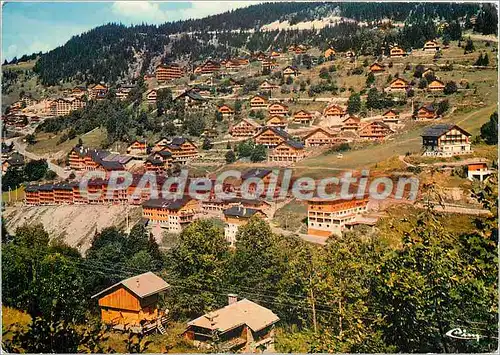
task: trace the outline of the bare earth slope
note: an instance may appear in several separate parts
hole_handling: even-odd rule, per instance
[[[108,206],[92,205],[63,205],[59,206],[20,206],[7,208],[4,213],[8,231],[12,232],[18,227],[26,223],[32,224],[41,223],[53,238],[59,238],[63,240],[71,246],[76,247],[82,252],[88,249],[92,238],[96,231],[100,231],[106,227],[115,226],[119,228],[127,229],[127,209],[128,211],[128,226],[130,228],[140,220],[140,207],[130,207],[119,205]]]

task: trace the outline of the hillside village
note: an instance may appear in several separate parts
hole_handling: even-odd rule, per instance
[[[45,226],[25,226],[22,216],[43,208],[56,221],[61,208],[81,208],[82,214],[102,206],[127,206],[127,228],[119,231],[91,222],[66,240],[67,246],[104,264],[99,267],[79,259],[76,264],[93,271],[113,266],[103,253],[105,243],[126,243],[127,238],[145,238],[134,252],[147,255],[151,268],[125,261],[138,255],[120,251],[113,260],[126,266],[108,279],[103,274],[84,291],[98,318],[116,331],[159,335],[154,344],[177,331],[176,351],[263,352],[310,351],[314,352],[441,351],[440,344],[422,348],[385,339],[371,348],[344,347],[331,344],[317,333],[318,323],[327,324],[328,295],[313,296],[314,287],[298,301],[286,294],[296,291],[257,287],[252,293],[254,275],[250,264],[252,243],[260,236],[268,243],[256,257],[273,258],[265,250],[280,250],[280,262],[289,258],[296,262],[336,255],[340,243],[379,234],[404,226],[407,220],[428,212],[440,220],[467,220],[464,230],[473,234],[473,219],[489,219],[495,212],[475,190],[497,179],[497,145],[498,39],[472,30],[478,15],[448,22],[436,19],[434,36],[423,39],[418,47],[408,46],[404,40],[390,42],[372,52],[324,38],[320,45],[304,38],[301,42],[254,51],[242,46],[225,55],[195,58],[158,57],[131,76],[97,82],[71,80],[43,86],[36,77],[36,58],[3,66],[4,80],[12,75],[2,109],[2,163],[4,216],[21,216],[4,221],[5,233],[20,239],[27,233],[47,233],[29,228],[50,228],[50,219],[44,218]],[[314,195],[302,201],[280,182],[290,168],[292,183],[305,176],[316,182],[349,172],[358,177],[368,170],[371,178],[386,177],[395,182],[401,177],[418,179],[420,187],[415,199],[398,200],[393,191],[382,201],[367,196],[354,200],[326,199]],[[222,186],[235,197],[221,200],[212,188],[205,199],[157,197],[168,178],[179,177],[187,169],[187,186],[203,178],[214,183],[220,173],[232,170],[241,172],[241,179],[226,179]],[[218,274],[220,265],[201,264],[182,267],[193,251],[226,259],[225,253],[233,253],[235,275],[228,279]],[[181,291],[187,284],[176,284],[165,269],[180,277],[201,279],[199,288],[210,295],[188,301]],[[292,325],[314,331],[319,348],[305,348],[288,337]],[[366,24],[374,34],[404,29],[404,22],[383,21]],[[134,178],[126,189],[110,190],[115,172],[130,172]],[[262,179],[264,190],[255,198],[248,198],[242,190],[255,179]],[[385,248],[400,246],[405,231],[391,232],[381,239]],[[224,246],[201,246],[200,235],[220,239]],[[157,191],[141,184],[141,176],[153,172]],[[89,179],[85,192],[79,185],[89,172],[102,172],[102,177]],[[25,178],[35,161],[43,171],[34,179]],[[176,304],[165,309],[164,294],[172,293]],[[289,319],[285,310],[287,302],[300,309]],[[172,262],[151,253],[152,249],[172,254]],[[314,257],[300,254],[309,248],[321,248]],[[379,341],[378,333],[367,325],[362,329]],[[129,223],[128,208],[138,211],[133,224]],[[452,343],[454,351],[473,349]],[[182,42],[169,39],[171,51]],[[299,279],[309,273],[298,267]],[[323,272],[326,278],[344,277]],[[277,173],[278,185],[270,183]],[[314,323],[308,322],[312,308]],[[62,222],[60,235],[67,233]],[[173,184],[170,191],[183,189]],[[231,292],[230,281],[238,285]],[[207,271],[187,271],[207,267]],[[450,31],[457,25],[459,34]],[[115,209],[122,216],[124,208]]]

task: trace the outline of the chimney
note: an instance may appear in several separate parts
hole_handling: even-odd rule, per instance
[[[136,280],[136,285],[138,289],[140,286],[140,282],[138,278]]]
[[[236,303],[238,300],[238,295],[236,294],[228,294],[228,305],[230,305]]]

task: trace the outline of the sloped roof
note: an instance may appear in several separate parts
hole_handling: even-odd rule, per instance
[[[146,160],[146,162],[150,162],[152,165],[161,166],[163,165],[163,162],[161,160],[153,158],[155,157],[153,156],[149,156]]]
[[[262,178],[266,176],[271,173],[272,173],[272,169],[255,168],[247,171],[241,175],[241,179],[245,180],[246,179],[254,177]]]
[[[312,113],[306,110],[302,109],[300,109],[300,110],[294,113],[294,115],[296,115],[300,113],[304,113],[308,115],[312,115]]]
[[[258,331],[279,321],[279,317],[270,310],[255,303],[247,299],[244,299],[239,301],[218,310],[206,314],[187,323],[190,326],[195,326],[212,330],[217,330],[221,332],[225,332],[245,324],[254,332]]]
[[[390,109],[388,110],[382,115],[385,116],[392,112],[393,113],[397,115],[399,115],[400,112],[394,109]]]
[[[287,133],[287,132],[282,129],[276,127],[270,126],[265,126],[256,136],[256,137],[260,135],[264,132],[268,130],[274,131],[273,132],[286,140],[291,139],[293,138]]]
[[[335,136],[335,134],[327,129],[323,127],[319,127],[310,132],[305,136],[304,135],[304,139],[306,139],[311,136],[317,133],[317,132],[321,132],[321,131],[330,136]]]
[[[418,110],[424,109],[430,112],[434,112],[435,110],[434,106],[431,104],[427,104],[429,105],[424,105],[419,108]]]
[[[257,128],[261,127],[261,125],[254,120],[250,118],[244,118],[243,117],[242,122],[244,121]]]
[[[164,208],[170,210],[178,210],[187,204],[192,199],[189,195],[184,195],[182,198],[178,199],[165,199],[161,198],[155,199],[150,199],[146,201],[142,204],[143,207],[162,208]]]
[[[297,149],[303,149],[304,147],[303,143],[299,142],[295,140],[289,139],[291,140],[287,140],[281,143],[280,145],[283,144],[285,144]]]
[[[224,215],[229,216],[246,218],[250,218],[251,217],[258,212],[260,211],[256,209],[237,206],[233,206],[223,211]]]
[[[472,135],[466,131],[458,126],[453,124],[437,124],[439,125],[434,125],[429,127],[423,132],[422,137],[439,137],[448,132],[452,129],[456,129],[461,131],[463,133],[468,136]]]
[[[403,78],[399,77],[394,79],[393,79],[390,84],[391,85],[392,85],[396,82],[401,81],[405,83],[407,86],[409,83],[409,82]]]
[[[163,291],[170,287],[168,283],[158,276],[151,272],[147,272],[142,274],[128,278],[117,283],[92,296],[91,298],[95,298],[101,295],[106,293],[117,286],[122,285],[140,298],[144,298],[149,296]]]
[[[174,98],[174,102],[175,101],[186,96],[194,100],[201,101],[205,101],[206,99],[204,98],[197,92],[192,89],[190,89],[186,91]]]

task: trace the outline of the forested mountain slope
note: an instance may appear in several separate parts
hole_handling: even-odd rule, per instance
[[[139,64],[144,72],[151,66],[151,58],[159,56],[167,61],[186,57],[193,62],[211,57],[234,54],[235,48],[244,48],[251,51],[281,48],[294,43],[301,43],[324,47],[334,44],[340,50],[350,49],[372,51],[386,43],[397,42],[406,47],[420,46],[424,40],[443,34],[437,32],[437,19],[451,23],[459,21],[483,34],[496,33],[496,29],[484,24],[497,22],[484,20],[496,16],[496,9],[490,4],[483,8],[476,4],[387,3],[316,3],[269,3],[256,5],[200,19],[171,22],[160,25],[140,25],[128,27],[116,24],[104,25],[72,38],[64,45],[41,55],[34,69],[38,73],[43,84],[52,85],[65,81],[73,80],[90,83],[102,81],[113,83],[120,79],[128,79],[130,65]],[[320,30],[288,31],[277,31],[265,32],[260,30],[263,25],[277,21],[288,21],[290,25],[298,22],[324,18],[333,15],[364,22],[362,28],[355,20],[333,24]],[[388,31],[384,38],[376,38],[367,32],[373,23],[385,19],[406,23],[408,29],[401,31]],[[474,25],[469,21],[472,16],[478,16]]]

